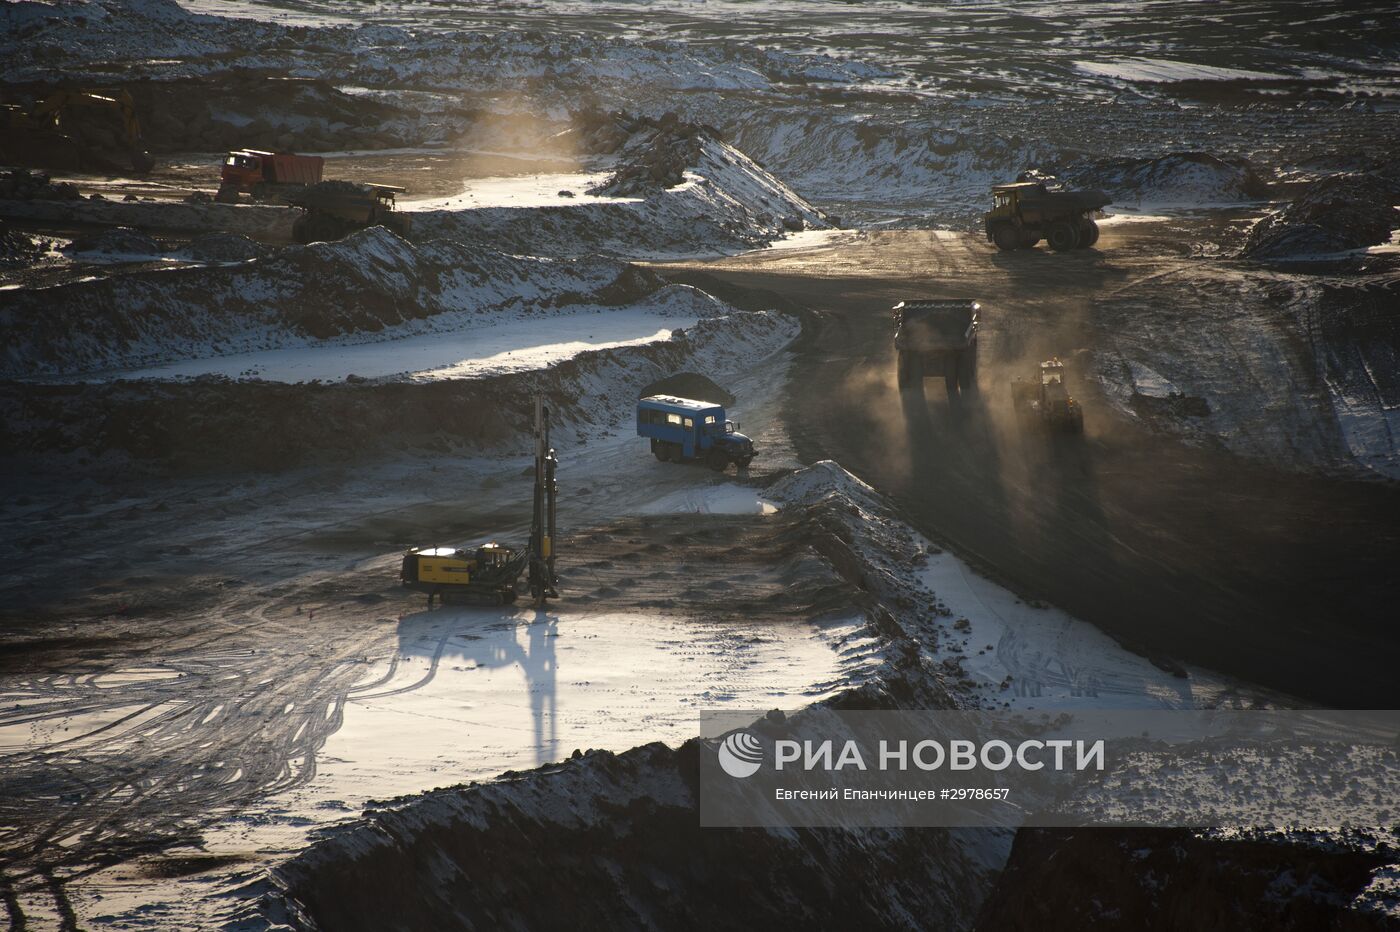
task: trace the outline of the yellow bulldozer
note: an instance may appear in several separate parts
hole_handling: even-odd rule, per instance
[[[1055,431],[1078,434],[1083,432],[1083,412],[1079,401],[1070,394],[1066,381],[1066,368],[1057,356],[1039,364],[1039,380],[1014,379],[1012,384],[1013,402],[1019,414],[1026,419],[1038,419],[1043,426]]]
[[[154,161],[143,146],[141,128],[132,96],[127,90],[59,89],[48,94],[29,107],[13,104],[0,105],[0,162],[27,167],[77,171],[94,171],[145,174],[154,167]]]

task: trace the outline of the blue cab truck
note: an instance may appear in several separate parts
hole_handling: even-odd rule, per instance
[[[723,406],[708,402],[661,395],[641,398],[637,405],[637,431],[639,436],[649,439],[652,452],[661,462],[702,462],[716,471],[724,471],[731,462],[741,469],[747,467],[755,454],[752,440],[737,430],[739,425],[727,419]]]

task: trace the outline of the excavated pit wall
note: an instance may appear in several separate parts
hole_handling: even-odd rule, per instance
[[[75,224],[103,226],[127,226],[167,234],[196,234],[224,232],[289,241],[293,224],[302,211],[282,206],[254,205],[125,202],[118,200],[76,200],[0,199],[0,216],[11,221],[54,225],[64,227]]]
[[[1043,930],[1215,930],[1267,929],[1276,932],[1383,932],[1400,927],[1400,922],[1378,911],[1345,908],[1370,881],[1372,872],[1391,860],[1377,853],[1292,843],[1280,837],[1224,841],[1182,829],[1087,830],[1075,831],[1024,830],[1018,833],[1009,861],[976,921],[975,932],[1029,932]]]
[[[561,763],[477,785],[444,789],[375,806],[357,823],[331,832],[306,852],[275,870],[263,918],[301,929],[722,928],[736,927],[861,928],[936,924],[950,928],[967,927],[1009,846],[1011,833],[1000,830],[701,830],[695,814],[700,742],[695,738],[674,749],[655,742],[620,754],[592,750]],[[794,544],[817,555],[846,586],[885,654],[874,675],[832,700],[791,716],[785,726],[798,730],[818,725],[827,708],[951,708],[951,697],[881,600],[909,598],[893,589],[891,567],[919,560],[917,546],[872,499],[827,493],[789,508]],[[548,895],[521,880],[529,876],[548,888]],[[840,471],[826,463],[818,471]]]
[[[777,313],[742,313],[701,320],[690,330],[656,343],[586,352],[546,369],[466,380],[287,383],[217,379],[61,384],[0,382],[0,448],[26,453],[10,458],[8,470],[41,470],[60,463],[75,469],[133,468],[162,475],[246,470],[279,471],[305,464],[364,461],[375,456],[413,452],[490,452],[515,445],[528,434],[534,393],[543,393],[554,411],[557,436],[564,437],[569,427],[582,432],[603,430],[627,417],[642,386],[681,370],[698,368],[717,373],[732,365],[732,355],[756,361],[780,349],[797,334],[797,322]]]
[[[656,275],[613,259],[558,260],[512,255],[455,242],[410,243],[379,227],[335,242],[285,248],[251,262],[139,272],[36,289],[0,291],[0,378],[58,381],[104,372],[248,351],[318,345],[318,341],[368,338],[459,327],[466,322],[489,322],[505,314],[545,316],[572,305],[621,306],[652,299],[665,284]]]
[[[413,928],[788,928],[1097,929],[1241,929],[1263,917],[1271,928],[1373,932],[1394,927],[1389,920],[1350,908],[1373,869],[1389,859],[1299,839],[1231,840],[1184,831],[1024,831],[1015,836],[1005,830],[701,830],[695,813],[700,741],[694,738],[675,750],[656,743],[619,754],[595,750],[530,772],[385,802],[274,870],[255,919],[303,930]],[[798,733],[820,724],[828,709],[951,708],[956,702],[919,647],[931,645],[940,603],[912,587],[903,568],[920,563],[918,541],[869,489],[829,462],[782,479],[768,492],[786,505],[807,545],[853,588],[886,658],[868,679],[828,701],[787,717],[782,726]]]

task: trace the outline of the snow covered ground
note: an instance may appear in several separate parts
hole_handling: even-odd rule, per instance
[[[633,613],[566,601],[541,618],[518,611],[443,609],[384,616],[382,609],[366,609],[384,644],[334,675],[349,687],[341,698],[277,707],[283,720],[265,726],[295,742],[298,721],[310,714],[326,737],[298,767],[305,779],[249,801],[202,831],[199,849],[173,849],[164,856],[209,858],[210,868],[159,880],[114,868],[66,886],[80,917],[95,927],[170,927],[220,923],[249,906],[245,892],[269,866],[301,849],[312,832],[354,818],[367,801],[493,775],[567,757],[575,747],[623,750],[654,739],[678,743],[693,734],[699,707],[719,705],[801,708],[866,680],[881,661],[879,638],[855,615],[776,627],[739,618],[690,620],[667,613]],[[928,615],[900,617],[959,701],[986,705],[1183,707],[1214,702],[1229,690],[1203,670],[1184,681],[1123,650],[1095,629],[1056,610],[1029,606],[901,525],[872,491],[830,463],[811,468],[770,488],[652,460],[623,413],[581,447],[563,443],[561,468],[571,524],[641,516],[741,516],[768,522],[835,494],[854,531],[858,550],[896,593],[943,608]],[[520,481],[521,459],[388,465],[367,471],[334,492],[252,487],[238,493],[278,504],[257,521],[236,514],[193,525],[161,541],[172,552],[215,533],[237,552],[248,552],[246,539],[306,534],[331,540],[341,522],[367,511],[406,509],[388,490],[412,484],[430,509],[460,509],[462,487],[503,488]],[[781,355],[762,364],[736,357],[745,373],[726,382],[741,399],[735,409],[760,447],[755,469],[780,470],[793,463],[777,401],[786,363]],[[125,705],[127,692],[163,696],[163,710],[179,709],[183,683],[168,666],[147,664],[98,681],[111,704]],[[50,729],[9,734],[7,753],[31,753],[74,732]],[[888,568],[892,543],[927,554],[925,564]],[[354,573],[392,574],[391,554],[357,568]],[[33,916],[47,911],[42,890],[27,901]],[[343,573],[343,560],[331,554],[324,570]],[[263,614],[276,627],[290,607]],[[238,751],[220,755],[233,768]],[[311,514],[326,530],[305,526]]]
[[[613,163],[612,171],[593,176],[529,176],[468,183],[464,194],[413,205],[415,236],[486,243],[490,248],[531,255],[576,256],[599,254],[634,259],[666,259],[731,253],[766,245],[793,232],[819,231],[831,226],[826,216],[794,190],[739,149],[698,128],[671,129],[642,126],[634,134]],[[687,164],[666,166],[680,173],[669,187],[651,178],[654,160],[688,144],[695,149]],[[605,186],[612,177],[630,178],[614,196],[590,195],[580,183],[592,177]]]
[[[328,623],[343,631],[367,628],[372,646],[353,648],[341,666],[328,666],[319,649],[297,666],[311,672],[311,690],[253,711],[239,695],[180,693],[223,662],[256,681],[261,662],[230,646],[140,666],[121,665],[62,694],[109,711],[1,729],[10,761],[75,736],[79,728],[121,718],[120,708],[158,696],[166,719],[189,720],[226,735],[242,727],[242,716],[274,715],[259,731],[259,746],[289,740],[297,747],[324,735],[324,746],[291,764],[291,787],[258,798],[207,829],[198,850],[174,850],[169,857],[210,857],[214,870],[160,879],[119,867],[67,888],[82,918],[96,927],[202,928],[216,925],[243,903],[239,891],[267,865],[298,851],[317,828],[354,817],[368,800],[418,791],[565,757],[576,747],[625,749],[650,740],[680,741],[694,732],[696,702],[753,702],[798,705],[829,694],[870,659],[872,646],[861,650],[858,617],[772,625],[737,618],[688,618],[669,611],[617,611],[570,601],[540,620],[525,610],[439,609],[384,616],[382,608],[359,606],[339,621],[338,599],[307,595],[306,604],[254,605],[256,623],[285,631]],[[162,538],[171,553],[197,551],[196,561],[214,556],[208,541],[217,537],[225,559],[264,551],[267,541],[327,540],[380,514],[408,520],[427,507],[433,527],[477,525],[493,499],[462,495],[463,488],[496,489],[513,504],[524,459],[504,458],[409,460],[358,471],[348,486],[331,489],[311,475],[274,477],[236,492],[237,498],[282,503],[250,515],[238,509],[181,523]],[[557,434],[569,526],[679,510],[672,503],[695,492],[734,501],[747,493],[704,470],[658,464],[631,430],[627,418],[591,428],[586,446]],[[721,356],[732,368],[706,367],[751,402],[740,409],[770,469],[789,463],[773,400],[788,363],[772,346],[731,344]],[[236,785],[269,774],[241,750],[217,750],[217,774]],[[293,559],[298,586],[345,575],[344,558],[327,552],[329,563]],[[96,736],[87,753],[102,754],[145,733],[148,715]],[[24,910],[34,924],[54,915],[54,900],[41,888],[25,893]],[[56,698],[48,682],[9,682],[6,694],[33,709],[23,696]],[[390,553],[352,572],[369,580],[392,579],[397,559]],[[164,494],[219,499],[205,483],[176,484]],[[240,615],[242,609],[217,611],[215,625]],[[156,566],[144,553],[127,550],[148,571]],[[334,683],[352,687],[337,700]],[[840,655],[828,645],[848,639]],[[120,753],[136,761],[139,749]]]
[[[676,330],[692,327],[699,318],[669,314],[665,300],[656,306],[622,310],[590,306],[573,306],[543,326],[538,319],[506,318],[437,333],[412,335],[369,343],[320,345],[191,359],[156,367],[102,373],[103,379],[168,379],[216,375],[232,378],[257,378],[279,382],[338,381],[352,375],[370,380],[398,376],[418,380],[479,377],[546,368],[585,351],[637,345],[668,340]]]
[[[293,4],[270,0],[191,0],[185,8],[159,0],[124,5],[119,16],[92,0],[73,5],[10,4],[6,20],[27,39],[1,47],[5,76],[13,80],[89,75],[93,80],[213,75],[237,65],[332,83],[400,110],[383,124],[422,136],[437,126],[437,142],[450,147],[471,130],[470,106],[525,124],[567,126],[568,111],[596,105],[655,116],[671,111],[709,125],[835,215],[872,222],[970,227],[985,204],[987,185],[1033,167],[1052,169],[1087,158],[1154,157],[1184,150],[1251,158],[1264,174],[1314,172],[1325,159],[1345,160],[1394,136],[1397,74],[1385,64],[1394,53],[1373,13],[1363,8],[1281,12],[1275,3],[1254,0],[1206,17],[1188,3],[1155,4],[1150,24],[1112,4],[1067,15],[1053,4],[983,4],[937,18],[915,4],[884,4],[868,9],[824,1],[692,6],[680,17],[670,4],[604,8],[554,0],[524,8],[509,4],[379,4],[372,23],[340,0]],[[1200,106],[1198,93],[1219,94],[1231,107]],[[250,110],[237,120],[281,118]],[[335,122],[318,121],[318,130],[335,135]]]
[[[1077,61],[1076,67],[1087,74],[1101,76],[1130,82],[1163,83],[1178,81],[1209,81],[1276,80],[1286,76],[1271,73],[1153,58],[1112,58],[1099,61]]]
[[[1181,265],[1122,288],[1101,303],[1098,316],[1107,340],[1096,352],[1098,376],[1108,400],[1130,417],[1145,419],[1192,442],[1218,445],[1235,453],[1285,468],[1353,476],[1400,477],[1394,413],[1397,400],[1391,373],[1394,337],[1382,307],[1394,273],[1380,266],[1374,275],[1333,282],[1313,274],[1236,268],[1233,263],[1202,261]]]
[[[197,649],[137,661],[77,652],[85,668],[0,682],[0,765],[17,821],[54,813],[56,838],[101,837],[104,807],[140,786],[122,815],[182,844],[67,884],[81,922],[95,927],[180,928],[243,920],[266,892],[265,874],[326,829],[336,838],[371,800],[553,763],[579,749],[684,741],[702,704],[803,707],[893,676],[890,642],[940,702],[1010,708],[1191,708],[1288,702],[1203,670],[1138,656],[1065,611],[1027,602],[906,526],[875,491],[830,462],[799,471],[779,402],[792,319],[747,312],[618,260],[732,252],[798,231],[785,246],[815,251],[864,235],[828,232],[828,209],[867,223],[974,227],[989,185],[1033,166],[1111,188],[1125,203],[1190,209],[1252,201],[1281,172],[1308,174],[1394,136],[1395,116],[1381,100],[1400,79],[1376,66],[1394,51],[1367,11],[1309,12],[1277,32],[1268,3],[1202,12],[1194,5],[1160,4],[1152,34],[1114,3],[1070,14],[1051,4],[983,4],[934,16],[921,4],[848,5],[805,0],[613,9],[581,4],[378,4],[372,24],[337,0],[84,3],[7,5],[0,16],[0,74],[9,79],[213,78],[236,66],[334,83],[355,97],[398,109],[392,128],[439,124],[431,141],[509,161],[519,154],[468,146],[471,131],[496,120],[523,149],[559,136],[559,162],[535,174],[492,174],[405,200],[416,243],[378,231],[220,266],[145,272],[0,292],[0,377],[25,380],[4,401],[50,390],[60,416],[12,421],[36,447],[70,431],[102,441],[134,442],[165,464],[184,436],[219,464],[256,439],[227,429],[246,401],[275,382],[257,416],[294,411],[318,381],[342,383],[307,405],[320,437],[272,437],[272,458],[284,467],[302,440],[344,460],[305,474],[184,480],[132,490],[118,471],[82,477],[49,497],[4,503],[16,591],[61,567],[106,575],[81,596],[114,629],[142,635],[142,594],[186,579]],[[1113,290],[1084,306],[1106,334],[1097,373],[1121,415],[1154,420],[1189,439],[1293,467],[1395,471],[1398,422],[1383,340],[1357,327],[1322,334],[1324,362],[1312,357],[1317,287],[1289,275],[1160,257],[1121,274],[1098,256],[1061,257]],[[517,611],[396,611],[391,588],[397,551],[428,532],[461,540],[519,525],[520,458],[445,456],[461,440],[425,414],[428,429],[402,437],[378,426],[414,409],[375,391],[429,392],[452,415],[525,397],[524,387],[562,399],[557,436],[573,523],[610,547],[651,521],[721,537],[819,515],[825,549],[792,547],[881,604],[777,624],[615,606],[630,584],[666,587],[643,572],[673,540],[604,568],[576,549],[576,597],[539,616]],[[629,423],[638,388],[691,365],[731,387],[760,459],[736,479],[652,461]],[[608,160],[584,160],[569,149],[570,120],[600,106],[650,117]],[[21,892],[31,927],[62,924],[63,893],[35,881]],[[1005,857],[1005,837],[951,863],[946,879],[969,882]],[[404,819],[430,832],[447,805],[398,801]],[[498,453],[521,436],[509,410],[480,443]],[[1141,228],[1190,220],[1122,212],[1108,222]],[[524,373],[471,397],[439,390]],[[379,448],[349,428],[363,427],[398,456],[357,467]],[[123,207],[86,203],[76,219],[110,219]],[[696,156],[678,167],[659,156],[690,141]],[[252,127],[249,113],[209,112],[210,121]],[[36,773],[50,781],[38,805],[22,795]],[[703,545],[687,576],[724,562]],[[1363,61],[1338,55],[1340,43],[1367,44]],[[53,622],[66,636],[86,625],[87,615]],[[166,803],[190,807],[186,822],[165,820]],[[1331,70],[1283,69],[1300,57]],[[1260,165],[1200,156],[1204,147]],[[613,183],[641,194],[589,194]],[[1375,98],[1340,82],[1364,77]],[[1252,55],[1207,51],[1250,43]],[[808,594],[801,575],[782,597]]]
[[[289,366],[290,377],[315,378],[302,372],[343,372],[329,359],[352,344],[386,342],[406,345],[407,362],[374,362],[371,349],[358,350],[367,364],[397,372],[444,367],[465,358],[478,359],[507,350],[509,341],[572,342],[591,333],[582,317],[622,315],[597,343],[627,344],[666,329],[665,318],[690,321],[723,313],[725,305],[694,289],[670,285],[617,261],[593,257],[567,261],[509,255],[459,243],[410,244],[379,227],[335,243],[286,248],[264,258],[226,265],[148,272],[75,282],[43,290],[21,289],[0,294],[0,329],[9,335],[0,368],[8,377],[62,379],[98,372],[127,374],[180,363],[168,373],[246,372],[221,358],[271,351],[304,350],[309,353],[248,357],[249,366]],[[581,330],[564,325],[567,341],[524,333],[526,322],[573,315]],[[477,353],[459,352],[463,344],[488,335],[492,327],[512,320],[519,326]],[[464,331],[457,348],[447,351],[442,334]],[[423,357],[434,338],[444,350]],[[640,326],[650,316],[655,326]]]
[[[398,202],[400,209],[411,211],[460,210],[499,207],[522,208],[552,207],[637,201],[641,199],[625,199],[589,194],[589,189],[604,182],[611,174],[606,171],[576,173],[544,173],[470,179],[457,194],[442,197],[404,198]]]
[[[685,488],[665,495],[643,506],[642,512],[648,514],[684,513],[691,514],[770,514],[777,512],[777,507],[763,499],[759,490],[743,485],[720,484]]]
[[[99,928],[218,927],[239,902],[229,891],[260,873],[256,865],[296,855],[318,831],[353,818],[369,803],[561,761],[577,749],[625,750],[657,740],[676,745],[694,735],[699,708],[722,704],[794,707],[827,697],[842,682],[843,668],[859,662],[832,652],[827,640],[859,630],[858,618],[816,626],[700,621],[655,614],[583,613],[567,607],[550,612],[446,609],[405,615],[397,624],[392,657],[365,666],[362,677],[334,710],[341,724],[317,751],[313,777],[292,789],[266,797],[205,829],[195,855],[212,860],[231,858],[235,868],[139,886],[102,874],[69,890],[84,920]]]
[[[891,593],[907,594],[911,603],[934,606],[932,611],[898,613],[901,626],[923,644],[928,656],[944,672],[940,682],[966,708],[1087,709],[1169,709],[1210,708],[1266,694],[1207,670],[1162,666],[1125,649],[1099,629],[1052,606],[1029,602],[972,569],[966,562],[893,519],[879,493],[831,461],[823,461],[778,482],[764,493],[782,506],[798,505],[831,497],[859,508],[854,526],[858,548],[870,565],[881,566]],[[904,541],[902,549],[919,555],[912,566],[889,566],[890,537]]]
[[[902,606],[894,612],[893,629],[881,627],[877,638],[900,648],[887,650],[875,682],[910,676],[909,668],[939,671],[929,682],[904,687],[955,696],[961,707],[993,707],[1007,703],[1023,708],[1191,708],[1278,701],[1198,670],[1180,678],[1128,653],[1087,625],[1052,609],[1024,606],[1011,593],[980,577],[903,526],[874,491],[831,462],[823,462],[782,479],[763,492],[783,508],[804,511],[845,527],[835,538],[849,542],[859,567],[847,564],[842,572],[860,574],[881,601]],[[489,784],[483,791],[507,812],[529,811],[538,822],[587,826],[597,819],[595,793],[602,793],[617,810],[629,812],[623,831],[631,838],[645,837],[658,811],[686,810],[694,804],[670,772],[667,752],[657,748],[654,753],[632,752],[617,769],[636,782],[642,804],[628,804],[595,767],[610,768],[611,757],[584,760]],[[365,858],[410,864],[425,856],[453,861],[436,839],[464,818],[463,812],[479,795],[475,789],[460,787],[391,802],[362,820],[330,831],[282,873],[298,897],[335,897],[332,887],[315,890],[309,875],[332,876]],[[1007,855],[1006,835],[969,833],[927,855],[938,860],[940,882],[997,866]],[[543,773],[575,789],[565,810],[549,804],[533,780]],[[999,665],[972,652],[986,637],[1009,656]],[[491,815],[467,818],[475,832],[511,831]],[[1011,669],[1026,679],[1027,688],[1010,692],[996,681]],[[720,486],[713,493],[737,510],[744,497]],[[899,898],[890,897],[875,908],[892,908]],[[909,660],[908,643],[916,645],[917,659]],[[885,844],[898,837],[898,830],[888,830]],[[836,858],[839,844],[823,849]],[[775,832],[775,838],[790,838],[793,832]]]
[[[351,687],[330,709],[337,723],[317,750],[309,779],[251,803],[203,830],[198,851],[171,850],[166,857],[234,858],[228,865],[182,878],[134,883],[109,871],[69,885],[69,893],[84,919],[97,927],[142,927],[223,921],[245,905],[238,891],[276,862],[301,850],[315,831],[350,820],[371,800],[475,780],[566,758],[575,747],[623,750],[657,739],[675,745],[694,734],[699,709],[720,706],[799,709],[834,695],[869,676],[880,661],[879,638],[859,616],[783,626],[598,610],[562,602],[543,615],[521,610],[440,609],[384,619],[389,649],[361,666]],[[778,501],[777,510],[835,500],[837,514],[851,507],[856,551],[883,580],[882,595],[906,592],[942,606],[933,616],[898,615],[899,625],[923,643],[928,663],[950,672],[942,682],[965,705],[1035,708],[1193,708],[1257,697],[1203,670],[1181,679],[1122,649],[1095,629],[1052,608],[1031,606],[898,524],[874,492],[833,464],[823,462],[761,493]],[[748,490],[697,470],[682,476],[683,488],[629,506],[642,513],[725,513],[776,513]],[[910,541],[928,557],[923,566],[888,572],[893,541]],[[568,474],[570,484],[588,483],[589,475]]]
[[[955,621],[944,630],[946,649],[938,653],[940,660],[957,660],[971,682],[988,695],[991,705],[1025,709],[1140,708],[1152,709],[1213,707],[1225,696],[1234,696],[1239,686],[1207,670],[1190,669],[1184,677],[1157,666],[1143,656],[1126,651],[1101,630],[1054,607],[1027,602],[970,569],[963,560],[946,552],[931,553],[918,581],[946,607]]]

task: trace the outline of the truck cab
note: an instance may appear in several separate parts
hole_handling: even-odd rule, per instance
[[[248,190],[264,180],[263,159],[273,154],[256,150],[238,150],[227,153],[221,171],[221,183],[234,185],[241,190]]]
[[[649,439],[652,453],[662,462],[703,462],[717,471],[723,471],[731,462],[741,469],[748,466],[755,454],[752,439],[739,432],[739,424],[728,419],[723,406],[709,402],[661,395],[639,399],[636,412],[638,436]]]
[[[1000,184],[992,186],[993,208],[987,215],[988,219],[1009,219],[1020,214],[1022,198],[1028,195],[1031,199],[1042,198],[1048,193],[1044,184],[1036,182],[1017,182],[1019,183]]]

